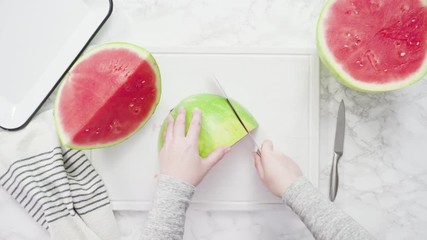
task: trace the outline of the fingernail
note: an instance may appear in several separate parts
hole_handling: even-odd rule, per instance
[[[182,113],[185,111],[184,107],[179,107],[179,112]]]

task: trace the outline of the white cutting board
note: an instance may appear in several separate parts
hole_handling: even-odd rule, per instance
[[[150,210],[156,183],[154,176],[158,173],[158,162],[157,143],[160,126],[168,112],[181,100],[190,95],[201,93],[220,93],[211,77],[213,73],[220,80],[228,95],[242,104],[253,114],[259,123],[259,127],[253,134],[260,145],[263,139],[272,139],[275,147],[283,151],[297,162],[305,175],[316,185],[318,180],[319,82],[318,58],[314,49],[269,49],[259,50],[237,49],[189,49],[173,50],[151,48],[159,65],[162,77],[162,94],[160,102],[155,113],[142,130],[125,142],[114,147],[91,151],[93,163],[105,182],[115,210]],[[197,188],[192,204],[193,208],[212,210],[251,210],[277,206],[281,201],[270,193],[262,184],[256,173],[251,155],[254,147],[247,137],[235,145],[230,153],[211,171]]]

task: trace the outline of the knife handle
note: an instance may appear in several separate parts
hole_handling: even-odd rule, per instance
[[[330,201],[334,201],[336,197],[339,183],[338,170],[338,162],[342,155],[340,154],[334,153],[330,177],[330,194],[329,192]]]

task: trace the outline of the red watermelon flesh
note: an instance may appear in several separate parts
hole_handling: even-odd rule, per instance
[[[369,83],[383,86],[374,86],[375,90],[388,90],[400,88],[414,82],[413,78],[420,78],[426,73],[426,34],[427,28],[426,24],[427,10],[425,4],[419,0],[331,0],[323,11],[319,20],[318,33],[318,45],[320,41],[321,55],[322,59],[326,61],[326,66],[331,67],[333,72],[338,74],[345,84],[353,85],[357,88],[368,88],[363,90],[369,90]],[[386,86],[389,82],[393,87]],[[322,40],[327,46],[322,46]],[[341,71],[346,73],[341,75]],[[359,87],[358,82],[362,83]]]
[[[141,48],[126,43],[111,43],[99,47],[84,55],[68,73],[59,91],[56,102],[55,113],[61,140],[64,144],[74,148],[85,149],[103,147],[115,144],[127,138],[139,129],[151,116],[160,99],[160,76],[157,64],[151,54]]]

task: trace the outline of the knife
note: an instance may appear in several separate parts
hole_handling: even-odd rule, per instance
[[[343,154],[344,137],[345,129],[345,107],[344,102],[342,99],[341,101],[338,112],[336,127],[335,139],[334,148],[333,159],[330,178],[330,192],[329,196],[332,203],[335,199],[337,194],[339,182],[338,173],[338,163]]]
[[[254,144],[256,148],[256,154],[261,157],[261,152],[259,147],[256,141],[244,123],[238,114],[236,110],[232,104],[229,98],[224,89],[217,78],[214,75],[213,77],[214,79],[223,96],[226,100],[228,104],[232,110],[234,114],[249,137]]]

